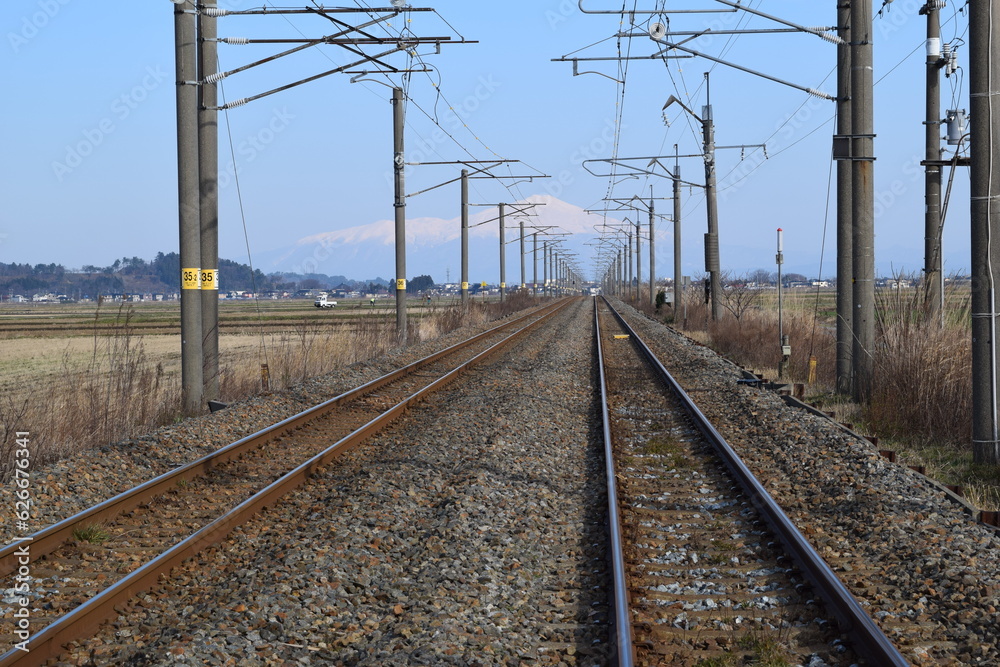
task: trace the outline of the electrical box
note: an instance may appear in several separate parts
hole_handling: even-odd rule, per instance
[[[782,355],[786,357],[790,357],[791,353],[791,346],[789,345],[782,345]]]
[[[953,109],[947,111],[946,121],[947,125],[947,141],[948,145],[959,145],[965,132],[966,124],[966,113],[964,109]]]

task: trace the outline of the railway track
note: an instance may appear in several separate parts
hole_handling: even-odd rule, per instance
[[[404,412],[410,405],[451,382],[459,373],[510,344],[544,322],[568,303],[563,301],[504,324],[333,399],[144,484],[0,550],[0,576],[4,577],[2,589],[14,588],[19,567],[29,565],[33,593],[44,598],[44,613],[30,617],[28,651],[14,649],[0,657],[0,666],[39,664],[59,654],[65,643],[89,635],[122,604],[155,585],[160,575],[218,541],[254,514],[306,481],[311,475]],[[9,646],[18,644],[22,637],[12,635],[0,637]],[[30,564],[21,554],[28,546]]]
[[[594,315],[601,361],[613,557],[616,645],[619,665],[652,665],[743,664],[743,660],[765,660],[778,651],[786,658],[805,665],[818,658],[828,664],[853,664],[859,656],[871,665],[903,665],[907,663],[709,423],[634,332],[605,302]]]

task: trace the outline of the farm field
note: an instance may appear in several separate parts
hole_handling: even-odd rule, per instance
[[[135,303],[1,304],[0,314],[0,432],[30,431],[41,460],[52,460],[81,449],[141,435],[157,426],[181,420],[181,346],[178,302],[139,302]],[[265,391],[276,391],[353,363],[377,357],[397,347],[394,300],[341,300],[335,309],[318,309],[311,300],[220,301],[219,399],[228,403]],[[467,312],[454,306],[459,299],[411,300],[408,304],[409,340],[427,340],[467,323],[482,323],[536,303],[527,295],[514,295],[504,304],[476,297]],[[12,437],[0,442],[0,478],[9,471],[9,451]],[[263,364],[267,364],[267,380],[264,384]]]
[[[168,379],[180,372],[179,302],[140,303],[123,304],[4,304],[0,309],[0,391],[16,396],[29,388],[33,391],[50,387],[87,368],[95,358],[107,355],[109,339],[128,337],[132,353],[141,348],[145,361],[160,368],[161,376]],[[260,307],[249,301],[220,302],[220,364],[224,366],[259,355],[262,348],[276,347],[294,338],[325,336],[348,331],[361,319],[384,318],[395,314],[388,301],[372,306],[356,300],[340,304],[337,309],[317,309],[310,300],[260,301]],[[438,305],[427,306],[414,302],[410,315],[415,318]]]

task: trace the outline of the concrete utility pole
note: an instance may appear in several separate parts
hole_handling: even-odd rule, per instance
[[[651,196],[649,206],[649,234],[650,238],[649,253],[649,263],[650,307],[655,308],[656,291],[655,286],[655,206],[651,186]]]
[[[501,202],[498,206],[499,210],[499,217],[500,269],[500,299],[501,303],[505,301],[506,289],[506,252],[505,229],[505,204]]]
[[[836,384],[837,392],[846,395],[852,395],[853,366],[852,362],[853,340],[853,249],[852,163],[848,158],[837,161],[837,275]],[[852,135],[852,107],[850,26],[851,22],[851,0],[839,0],[837,7],[838,35],[844,42],[837,45],[837,134],[846,137]]]
[[[721,315],[721,277],[719,245],[715,154],[714,125],[712,108],[709,96],[700,117],[695,114],[675,96],[671,96],[664,106],[664,110],[676,101],[689,115],[702,124],[703,134],[703,157],[705,165],[705,188],[708,231],[705,235],[705,260],[706,272],[710,275],[707,279],[711,318],[716,321]],[[706,85],[710,76],[705,73]]]
[[[615,279],[616,285],[615,294],[620,297],[622,293],[622,289],[624,285],[624,267],[622,259],[622,251],[620,247],[618,248],[615,269]]]
[[[705,237],[706,269],[710,277],[711,318],[717,321],[721,316],[721,296],[722,292],[718,224],[715,155],[714,124],[708,86],[710,73],[705,72],[706,88],[706,104],[703,108],[702,119],[704,139],[706,205],[708,221],[708,231]]]
[[[1000,237],[1000,184],[994,176],[1000,162],[1000,75],[1000,12],[995,2],[987,0],[971,0],[969,4],[970,44],[969,69],[971,132],[972,320],[973,427],[972,440],[974,460],[978,464],[1000,465],[1000,435],[998,431],[997,385],[1000,374],[997,351],[997,315],[1000,309],[994,277],[1000,272],[1000,244],[994,240]]]
[[[556,241],[550,242],[549,258],[550,266],[548,275],[549,277],[549,287],[546,293],[550,296],[556,296],[560,287],[561,269],[563,260],[557,251],[558,247]]]
[[[526,290],[526,271],[525,248],[525,238],[524,221],[522,217],[519,221],[520,231],[520,267],[521,289]]]
[[[469,170],[464,168],[461,172],[461,303],[463,307],[468,305],[469,289],[468,256],[469,228],[469,207],[468,186]]]
[[[532,295],[537,297],[538,269],[538,248],[537,239],[538,235],[536,231],[532,236],[533,240],[532,260],[533,262],[533,280]]]
[[[554,242],[552,246],[552,250],[550,254],[551,266],[550,274],[551,278],[551,282],[550,295],[556,296],[560,293],[562,286],[560,281],[561,277],[561,268],[563,260],[556,251],[557,247]]]
[[[217,18],[233,12],[218,10],[216,0],[170,0],[174,3],[177,89],[179,224],[180,230],[182,399],[184,414],[193,415],[202,412],[205,399],[218,398],[218,133],[217,112],[237,107],[401,51],[411,51],[417,44],[472,43],[466,40],[452,41],[446,37],[377,38],[362,32],[365,26],[382,21],[378,19],[357,28],[331,18],[329,14],[358,13],[357,9],[324,8],[300,9],[263,8],[236,12],[243,15],[317,13],[347,29],[335,36],[318,40],[302,39],[305,46],[297,47],[226,72],[218,72],[217,45]],[[216,85],[218,81],[294,53],[318,41],[344,46],[363,59],[308,78],[219,106]],[[394,48],[375,57],[368,56],[359,49],[359,44],[395,44]],[[368,15],[434,11],[429,8],[393,8],[371,10]],[[299,40],[245,39],[238,43],[256,44],[295,41]],[[348,36],[352,32],[363,33],[363,40]],[[398,75],[412,70],[393,70]]]
[[[678,161],[675,165],[673,184],[673,209],[674,241],[674,296],[673,309],[675,322],[679,321],[678,315],[683,296],[683,286],[681,244],[682,235],[681,218],[681,175]]]
[[[553,275],[549,273],[550,263],[550,254],[548,241],[543,241],[543,296],[549,296],[550,282],[550,276]]]
[[[635,209],[635,225],[636,229],[635,238],[635,250],[636,254],[635,259],[636,290],[635,294],[637,307],[641,299],[641,282],[642,274],[641,251],[641,224],[638,209]]]
[[[624,289],[625,285],[624,272],[625,271],[624,264],[623,251],[620,246],[617,253],[616,278],[617,285],[616,294],[621,299],[624,295]]]
[[[396,321],[397,335],[399,342],[405,345],[407,340],[406,275],[405,214],[406,210],[405,175],[405,145],[404,141],[405,125],[404,93],[400,87],[394,87],[392,91],[394,153],[394,203],[395,225]]]
[[[194,1],[188,0],[174,6],[177,95],[176,99],[178,160],[179,245],[181,269],[181,317],[182,399],[184,415],[191,416],[200,414],[204,408],[201,272],[201,246],[199,160],[199,129],[197,72],[198,68],[197,29],[197,15]]]
[[[627,272],[626,276],[627,282],[626,293],[626,299],[631,299],[632,297],[633,266],[632,243],[632,235],[630,230],[626,234],[627,243],[626,244],[626,266]]]
[[[871,0],[852,0],[851,40],[852,48],[852,148],[853,282],[853,295],[854,305],[852,362],[853,366],[853,396],[858,402],[867,403],[872,395],[874,372],[875,313],[874,308],[874,168],[872,6]]]
[[[218,191],[218,99],[216,83],[204,83],[200,86],[199,123],[200,236],[200,257],[204,401],[217,401],[220,395],[219,380],[219,333],[218,322],[219,300],[218,241],[219,202]],[[200,67],[199,80],[204,81],[218,70],[217,18],[204,11],[198,15],[198,38]],[[216,9],[216,2],[202,2],[204,9]]]
[[[927,15],[927,37],[925,137],[926,141],[925,161],[925,265],[924,269],[925,305],[928,321],[941,321],[942,276],[941,215],[942,168],[940,163],[942,156],[941,141],[940,72],[945,63],[941,55],[940,18],[940,8],[945,3],[941,0],[929,0],[919,13]]]

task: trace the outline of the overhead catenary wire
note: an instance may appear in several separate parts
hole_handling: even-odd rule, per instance
[[[432,72],[437,72],[438,81],[430,81],[436,92],[434,111],[433,115],[424,110],[411,99],[408,89],[404,91],[406,99],[415,105],[430,120],[438,127],[464,152],[474,160],[477,156],[442,126],[437,111],[437,101],[443,101],[462,123],[463,128],[486,150],[496,157],[502,159],[507,159],[489,147],[468,124],[465,119],[460,117],[460,113],[444,94],[442,83],[443,78],[439,70],[430,66],[423,60],[423,56],[414,50],[408,52],[408,56],[423,65],[429,80]],[[520,201],[527,198],[516,185],[512,187],[506,183],[499,181],[508,191],[513,199]],[[389,36],[402,37],[404,30],[409,32],[408,27],[401,29],[396,33],[389,31],[387,25],[379,25]],[[520,162],[542,176],[542,171],[525,162]],[[360,0],[354,0],[357,6],[370,9],[368,5]],[[461,33],[435,11],[449,27],[461,36]],[[479,195],[479,190],[473,185],[473,189]],[[507,166],[508,172],[512,175],[511,167]]]
[[[473,138],[495,157],[506,159],[501,155],[491,149],[470,126],[444,94],[442,83],[442,76],[439,70],[431,67],[423,60],[423,56],[414,50],[407,50],[407,57],[413,59],[425,67],[427,76],[435,90],[435,105],[433,113],[428,111],[412,97],[408,79],[404,86],[404,104],[411,105],[431,122],[461,151],[471,159],[476,159],[477,155],[460,141],[441,121],[436,109],[438,100],[443,101]],[[386,22],[377,26],[390,37],[403,38],[405,32],[409,32],[406,17],[402,28],[397,28]],[[406,126],[433,154],[444,157],[433,142],[427,140],[409,121],[407,116]],[[526,198],[520,191],[507,188],[513,198],[520,200]],[[373,9],[368,3],[354,0],[356,6],[366,10]],[[285,20],[301,35],[305,34],[286,16]],[[381,93],[364,84],[363,88],[375,95],[381,97]],[[396,84],[388,73],[379,72],[391,83]],[[542,175],[542,171],[522,161],[528,167]],[[338,63],[323,50],[323,55],[333,63]],[[435,72],[438,78],[436,82],[431,79],[431,72]],[[446,24],[461,36],[461,33],[445,20]],[[508,185],[499,181],[504,187]]]
[[[269,364],[269,357],[263,325],[263,319],[253,262],[246,215],[238,169],[234,169],[233,174],[244,237],[253,294],[253,299],[257,316],[260,339],[259,355],[263,360],[263,364]],[[232,160],[234,165],[236,164],[235,146],[232,135],[232,127],[229,115],[229,110],[225,108],[224,113],[226,122],[227,136]],[[224,105],[226,97],[223,82],[218,82],[220,97]]]

